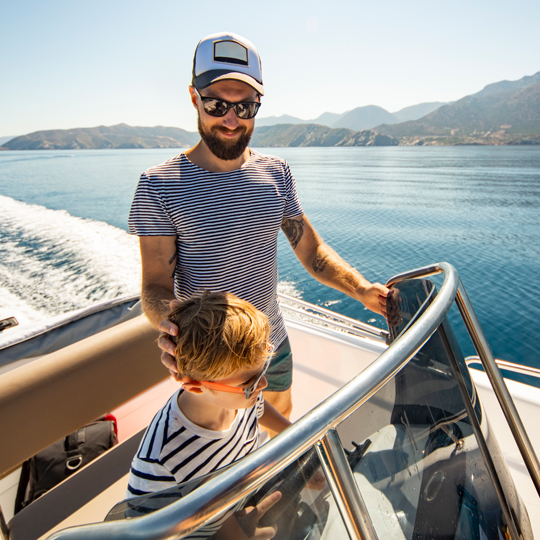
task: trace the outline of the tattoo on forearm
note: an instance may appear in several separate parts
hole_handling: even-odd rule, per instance
[[[289,219],[285,219],[282,224],[282,228],[290,243],[293,249],[295,249],[300,241],[303,235],[304,229],[304,220],[302,219],[297,220]]]
[[[176,248],[175,252],[169,261],[169,265],[172,265],[175,261],[177,257],[178,251]],[[174,276],[176,265],[175,266],[171,275],[171,278],[174,278]]]
[[[313,270],[317,273],[319,273],[323,272],[327,265],[329,260],[327,256],[323,254],[317,254],[312,264]]]

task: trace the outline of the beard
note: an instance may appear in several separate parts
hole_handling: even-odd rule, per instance
[[[203,126],[200,119],[200,115],[198,115],[198,130],[201,138],[213,154],[219,159],[229,161],[237,159],[243,154],[249,143],[253,132],[253,126],[249,129],[243,126],[238,126],[234,132],[240,132],[240,136],[235,140],[222,139],[218,135],[219,131],[231,133],[231,130],[215,126],[207,130]]]

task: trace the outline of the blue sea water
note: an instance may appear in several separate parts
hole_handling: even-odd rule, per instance
[[[540,147],[381,147],[377,148],[297,148],[259,149],[287,159],[295,176],[304,211],[323,239],[370,280],[384,282],[396,273],[445,260],[456,266],[496,357],[539,367],[540,305]],[[0,152],[0,311],[14,310],[24,318],[35,320],[138,290],[140,281],[137,240],[127,234],[127,215],[140,172],[175,155],[175,149],[150,150],[42,151]],[[385,320],[364,309],[362,305],[312,279],[296,260],[285,238],[280,234],[278,253],[281,290],[383,328]],[[467,354],[473,352],[471,344],[463,342]],[[459,339],[464,341],[464,332],[458,328]]]

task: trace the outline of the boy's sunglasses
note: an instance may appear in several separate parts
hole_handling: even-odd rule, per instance
[[[228,111],[232,108],[238,118],[245,120],[255,118],[261,104],[260,102],[243,102],[233,103],[217,98],[201,96],[198,90],[195,87],[195,91],[202,102],[204,110],[208,115],[215,117],[222,117],[226,115]]]
[[[246,399],[250,399],[253,394],[256,390],[262,378],[268,370],[272,357],[274,347],[270,345],[269,350],[268,357],[260,373],[256,377],[253,383],[248,387],[243,388],[232,386],[217,382],[211,381],[199,381],[201,385],[211,389],[226,392],[240,394],[244,394]]]

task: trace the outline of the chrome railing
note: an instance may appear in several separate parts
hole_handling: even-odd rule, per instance
[[[540,369],[528,366],[522,365],[517,364],[499,359],[495,359],[495,361],[500,370],[512,372],[518,374],[530,376],[535,378],[540,379]],[[483,364],[479,356],[470,356],[465,358],[465,360],[468,366],[472,366],[475,364]]]
[[[386,342],[390,334],[386,330],[380,329],[363,322],[353,319],[324,308],[311,304],[300,299],[279,293],[280,306],[283,310],[295,313],[310,320],[312,322],[338,330],[344,331],[351,334],[362,337],[379,338]]]
[[[477,345],[480,358],[487,365],[497,387],[497,397],[508,405],[504,409],[521,441],[526,441],[520,447],[535,474],[531,474],[538,488],[536,469],[536,456],[527,443],[526,435],[501,377],[497,378],[498,369],[484,343],[485,339],[454,267],[446,263],[441,263],[396,276],[390,281],[389,286],[405,279],[425,277],[443,272],[445,276],[440,291],[413,326],[380,355],[378,359],[342,388],[268,443],[217,475],[211,482],[200,487],[176,502],[147,516],[125,521],[115,521],[66,529],[50,536],[48,540],[85,539],[180,539],[214,519],[217,514],[239,502],[285,468],[315,445],[350,538],[373,540],[377,538],[350,469],[344,459],[343,450],[336,440],[335,428],[345,419],[363,405],[392,379],[424,345],[443,321],[455,298]],[[506,509],[506,515],[512,537],[518,537],[512,518]]]
[[[461,281],[459,281],[456,302],[460,312],[479,357],[504,414],[510,429],[537,491],[540,496],[540,463],[529,438],[497,364]]]

